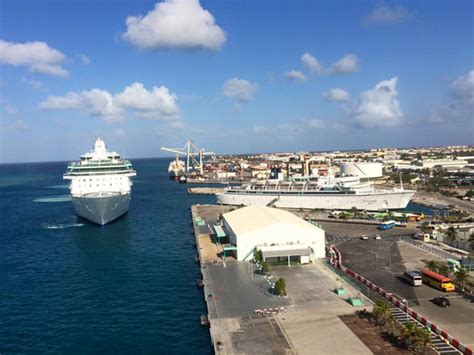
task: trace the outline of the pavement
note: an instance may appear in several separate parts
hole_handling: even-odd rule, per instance
[[[340,319],[338,315],[353,314],[356,309],[347,302],[347,297],[360,297],[369,311],[372,307],[371,302],[363,295],[346,283],[326,267],[321,260],[314,265],[295,266],[290,268],[283,266],[271,269],[276,278],[284,277],[287,285],[288,298],[292,304],[283,315],[278,317],[284,332],[295,351],[299,354],[370,354],[372,353],[347,326]],[[333,290],[338,287],[345,287],[347,294],[339,297]]]
[[[434,260],[441,260],[432,254],[411,245],[403,241],[389,240],[368,240],[352,239],[339,244],[338,248],[342,253],[344,265],[350,268],[390,292],[394,292],[407,300],[409,306],[462,342],[466,345],[473,345],[474,339],[474,304],[454,293],[448,294],[426,285],[414,287],[405,282],[402,275],[405,270],[418,270],[425,267],[425,261]],[[451,301],[451,308],[442,308],[432,303],[431,299],[439,296],[447,296]],[[363,290],[370,293],[374,295],[374,291]]]

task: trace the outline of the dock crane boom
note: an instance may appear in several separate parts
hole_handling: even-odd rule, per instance
[[[213,152],[207,152],[203,149],[198,149],[194,144],[192,140],[188,140],[185,145],[181,148],[175,148],[161,147],[161,150],[170,152],[175,153],[178,157],[178,155],[182,155],[186,156],[186,174],[189,174],[191,168],[198,164],[199,168],[200,175],[203,175],[203,157],[216,154]],[[199,157],[199,161],[195,158]]]

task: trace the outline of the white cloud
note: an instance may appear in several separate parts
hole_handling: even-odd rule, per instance
[[[90,115],[100,117],[107,121],[118,121],[122,119],[124,114],[127,110],[135,112],[137,117],[149,119],[178,119],[180,111],[177,102],[177,96],[164,86],[154,87],[149,91],[140,83],[133,83],[125,88],[122,92],[114,95],[105,90],[95,89],[79,92],[70,92],[63,96],[50,96],[44,101],[39,104],[40,108],[44,110],[59,110],[74,109],[84,111]]]
[[[459,77],[450,84],[450,93],[453,98],[459,100],[469,103],[474,104],[474,69],[468,73],[464,76]]]
[[[21,120],[17,120],[10,125],[10,128],[17,131],[23,131],[23,132],[32,130],[31,129],[31,127]]]
[[[158,118],[164,116],[172,116],[180,114],[177,104],[177,96],[169,91],[167,87],[162,86],[158,87],[154,86],[152,90],[148,91],[141,83],[134,83],[131,85],[126,87],[122,93],[116,95],[115,102],[121,107],[136,110],[142,112],[144,118]]]
[[[371,23],[376,24],[391,24],[401,22],[410,18],[412,15],[407,9],[401,6],[396,6],[392,7],[385,5],[379,5],[371,12],[366,16],[364,20],[367,24]]]
[[[465,75],[453,80],[450,84],[448,88],[449,99],[448,103],[437,107],[433,109],[428,120],[433,123],[442,123],[450,121],[465,121],[470,123],[471,125],[474,120],[474,69]]]
[[[400,120],[403,116],[397,97],[397,92],[396,88],[398,77],[394,77],[389,80],[385,80],[378,83],[373,89],[363,92],[360,96],[355,106],[352,110],[351,114],[354,120],[359,126],[367,128],[395,126],[400,123]]]
[[[324,72],[324,68],[320,63],[315,57],[308,53],[304,53],[301,58],[301,60],[304,66],[313,73],[320,74]]]
[[[68,75],[67,71],[59,65],[65,60],[65,56],[59,51],[50,47],[45,42],[36,42],[16,43],[0,40],[0,63],[16,66],[26,66],[32,72],[40,73],[50,75],[64,77]]]
[[[85,55],[82,54],[78,56],[80,61],[82,65],[87,65],[91,63],[91,61],[89,57]]]
[[[285,77],[290,80],[294,81],[298,81],[302,82],[307,80],[307,79],[304,73],[298,70],[292,70],[285,73]]]
[[[32,87],[34,89],[39,90],[44,88],[44,84],[40,81],[39,80],[35,80],[29,79],[25,77],[22,77],[20,80],[21,83],[28,86]]]
[[[326,128],[326,123],[323,121],[319,119],[309,119],[311,120],[304,121],[303,124],[303,128],[314,129],[322,129]]]
[[[349,55],[345,55],[338,60],[328,69],[328,73],[332,75],[347,74],[353,73],[354,72],[358,70],[358,57],[354,54],[347,54]]]
[[[338,88],[334,88],[330,90],[324,93],[323,92],[323,97],[326,101],[333,102],[345,102],[349,100],[350,96],[348,92],[342,89]]]
[[[258,87],[258,83],[252,83],[246,80],[235,78],[233,78],[224,83],[222,93],[225,97],[237,99],[238,103],[244,103],[249,101],[253,98],[253,94],[257,91]]]
[[[358,61],[358,57],[354,54],[349,54],[345,55],[339,59],[333,64],[329,68],[325,68],[315,57],[308,53],[304,53],[301,58],[302,64],[312,73],[321,75],[326,74],[332,75],[349,74],[354,72],[358,70],[359,66]]]
[[[144,16],[129,16],[126,20],[127,29],[122,38],[143,49],[156,50],[164,48],[193,49],[219,50],[226,40],[226,34],[215,22],[213,15],[208,11],[202,8],[199,0],[167,0],[160,3],[156,3],[154,9]]]

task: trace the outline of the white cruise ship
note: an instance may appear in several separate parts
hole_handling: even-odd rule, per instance
[[[362,183],[358,177],[323,177],[314,178],[304,178],[287,181],[269,180],[261,182],[254,182],[248,185],[240,187],[229,187],[222,193],[216,194],[218,203],[228,205],[270,205],[283,208],[328,209],[345,210],[354,207],[361,210],[375,211],[380,210],[405,209],[416,191],[403,189],[403,187],[391,189],[376,189],[368,183]]]
[[[69,164],[63,178],[70,181],[70,191],[73,204],[77,214],[81,217],[98,224],[103,225],[108,223],[128,212],[131,195],[131,190],[132,182],[131,177],[136,176],[136,172],[132,168],[130,161],[126,160],[122,160],[118,153],[108,151],[104,142],[100,137],[95,142],[93,150],[81,156],[79,162],[73,162]]]

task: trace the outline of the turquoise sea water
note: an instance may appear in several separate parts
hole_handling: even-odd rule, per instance
[[[194,286],[200,270],[193,260],[195,254],[189,208],[191,204],[213,202],[212,196],[187,195],[187,186],[169,180],[167,174],[168,159],[133,160],[137,172],[129,214],[104,228],[77,218],[68,196],[67,186],[62,178],[67,163],[53,163],[0,165],[0,353],[62,353],[66,352],[87,353],[212,353],[208,330],[200,326],[199,317],[206,312],[202,291]]]

